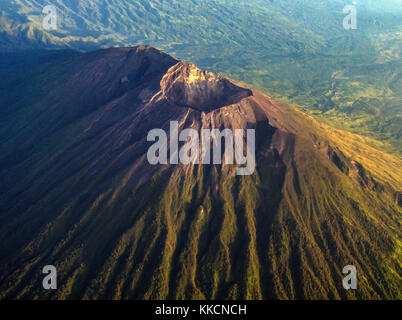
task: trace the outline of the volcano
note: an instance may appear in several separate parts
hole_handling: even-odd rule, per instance
[[[13,55],[5,57],[6,65],[1,65],[0,188],[0,298],[5,299],[395,299],[402,295],[401,217],[400,196],[402,188],[401,160],[368,146],[362,137],[330,127],[286,104],[277,101],[244,85],[176,59],[150,46],[114,48],[87,53],[68,51],[52,51],[33,54],[29,60]],[[236,175],[237,164],[167,164],[151,165],[147,159],[147,152],[152,143],[147,140],[148,132],[159,127],[169,134],[171,121],[177,122],[180,130],[192,128],[199,133],[204,129],[255,129],[255,172],[247,176]],[[41,271],[46,264],[57,267],[58,290],[43,290]],[[342,269],[348,265],[357,267],[358,290],[344,290]]]

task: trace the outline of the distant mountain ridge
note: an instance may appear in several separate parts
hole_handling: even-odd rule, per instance
[[[88,1],[55,0],[51,4],[58,8],[58,29],[48,32],[42,28],[42,21],[45,16],[41,11],[50,2],[43,0],[30,1],[24,0],[17,0],[1,4],[3,27],[20,28],[20,32],[26,29],[31,29],[26,35],[26,47],[21,36],[20,41],[15,49],[30,48],[38,48],[42,43],[47,47],[53,43],[58,46],[64,44],[73,48],[79,46],[92,48],[91,42],[99,42],[98,46],[102,45],[102,39],[108,38],[106,46],[152,42],[163,47],[178,45],[194,45],[198,43],[216,45],[223,41],[229,41],[235,44],[261,46],[270,51],[278,54],[300,52],[311,53],[329,49],[327,45],[338,37],[344,35],[343,28],[339,28],[344,17],[342,10],[344,6],[352,4],[348,1],[339,0],[328,2],[320,0],[302,1],[287,1],[244,0],[236,1],[214,0],[199,3],[187,0],[181,1],[146,1],[130,2],[118,0]],[[394,21],[382,20],[379,24],[369,15],[377,11],[378,17],[385,15],[391,18],[398,16],[398,10],[402,10],[402,4],[396,1],[382,1],[362,0],[357,5],[360,11],[359,25],[363,29],[378,32],[380,23],[386,29],[394,28]],[[3,42],[2,51],[13,43]],[[41,33],[43,37],[34,38],[33,32]],[[356,30],[359,36],[365,36],[363,31]],[[33,41],[28,45],[30,36]],[[84,40],[79,44],[79,37]],[[15,29],[17,38],[19,31]],[[5,28],[6,34],[10,32]]]
[[[401,160],[366,145],[363,138],[322,124],[294,108],[230,80],[206,72],[149,46],[114,48],[87,53],[63,51],[32,54],[28,57],[2,57],[10,62],[0,66],[1,87],[8,95],[1,95],[0,156],[0,299],[354,299],[401,299],[401,209],[399,201],[402,188]],[[169,121],[178,121],[181,129],[192,128],[200,132],[203,128],[256,129],[256,172],[250,176],[237,176],[233,165],[150,165],[145,156],[150,143],[145,140],[149,130],[159,127],[169,132]],[[58,269],[58,291],[44,291],[41,286],[41,267],[53,263]],[[343,267],[351,264],[358,268],[358,290],[343,290]],[[206,101],[209,108],[194,107],[192,101]]]

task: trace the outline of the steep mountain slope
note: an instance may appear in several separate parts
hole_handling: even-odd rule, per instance
[[[357,30],[345,30],[342,25],[344,6],[353,4],[351,0],[283,0],[279,1],[259,0],[217,0],[201,1],[183,0],[179,1],[155,0],[133,1],[111,0],[96,1],[90,0],[52,0],[52,4],[58,8],[58,30],[47,31],[42,28],[43,8],[50,3],[46,0],[15,0],[0,2],[0,51],[11,51],[44,48],[67,48],[85,50],[114,46],[145,44],[155,45],[181,59],[191,61],[201,67],[245,83],[283,101],[288,102],[340,128],[375,138],[371,144],[401,156],[402,97],[399,89],[401,76],[402,2],[395,0],[359,0],[356,5],[358,25]]]
[[[179,61],[149,46],[117,48],[83,54],[69,51],[59,52],[32,53],[29,61],[19,55],[3,56],[0,63],[1,89],[8,95],[0,94],[0,298],[70,299],[74,298],[141,299],[169,298],[186,299],[307,299],[402,298],[401,218],[402,161],[366,145],[361,137],[328,127],[289,106],[232,81],[201,70],[191,64]],[[236,165],[150,165],[145,157],[151,143],[146,141],[148,131],[160,127],[169,132],[169,121],[178,121],[180,128],[256,129],[256,170],[252,176],[236,176]],[[56,264],[58,272],[58,290],[46,291],[41,288],[42,266]],[[342,286],[342,268],[350,263],[358,268],[358,290],[345,291]]]

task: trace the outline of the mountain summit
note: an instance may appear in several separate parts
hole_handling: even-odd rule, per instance
[[[363,138],[322,124],[294,108],[235,82],[180,61],[150,46],[116,48],[87,53],[60,51],[32,55],[30,62],[11,54],[7,67],[0,67],[2,90],[8,95],[1,95],[2,121],[0,128],[0,298],[41,299],[353,299],[401,298],[401,231],[400,218],[401,164],[399,160],[366,145]],[[150,143],[146,138],[151,129],[161,128],[169,134],[171,121],[177,122],[180,129],[254,129],[256,136],[256,169],[252,176],[236,176],[236,165],[163,164],[151,166],[146,156]],[[41,286],[41,269],[47,265],[57,266],[59,290],[44,291]],[[342,285],[343,267],[354,264],[358,273],[358,290],[345,290]]]
[[[196,110],[208,112],[226,105],[231,105],[237,103],[242,99],[251,95],[251,90],[245,89],[238,86],[226,79],[207,71],[203,71],[194,65],[184,62],[180,62],[172,67],[163,78],[161,82],[161,88],[163,93],[168,100],[174,104],[178,105],[187,106]]]

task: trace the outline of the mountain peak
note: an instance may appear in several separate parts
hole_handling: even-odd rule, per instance
[[[202,70],[193,64],[185,62],[179,62],[170,68],[162,79],[161,84],[162,93],[170,102],[180,106],[187,107],[201,111],[208,112],[229,105],[236,103],[245,98],[252,95],[252,91],[238,86],[229,80],[211,72]]]
[[[362,138],[330,127],[257,91],[242,88],[235,82],[177,60],[151,47],[143,46],[134,48],[116,48],[86,53],[61,53],[36,68],[37,59],[31,59],[10,69],[0,68],[3,108],[0,132],[0,198],[0,299],[229,299],[347,299],[388,299],[401,297],[400,282],[401,259],[400,250],[401,182],[400,161],[365,144]],[[249,148],[255,151],[255,171],[251,176],[236,176],[238,165],[227,163],[226,155],[242,158]],[[201,137],[199,147],[188,151],[198,153],[200,163],[182,164],[181,157],[190,157],[183,147],[189,144],[179,137],[187,129],[193,129]],[[348,264],[355,265],[362,276],[358,290],[345,292],[342,285],[342,267]],[[43,280],[40,271],[45,264],[54,264],[58,272],[59,290],[39,290],[37,284]],[[255,142],[244,137],[238,155],[226,129],[232,131],[254,129]],[[148,153],[154,145],[150,134],[155,128],[158,132],[159,154],[166,153],[166,159],[155,165],[149,162]],[[203,129],[212,132],[209,147],[203,144]],[[201,162],[208,151],[212,164]],[[168,161],[168,154],[179,157],[180,161]],[[179,124],[177,137],[172,121]],[[214,164],[215,153],[222,163]]]

